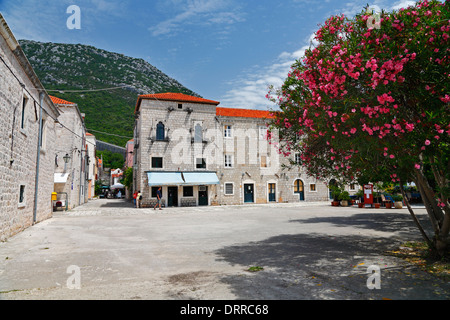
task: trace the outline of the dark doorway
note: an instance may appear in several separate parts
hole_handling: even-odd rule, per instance
[[[304,185],[302,180],[298,179],[294,182],[294,193],[295,193],[299,195],[299,199],[300,201],[304,201],[305,200],[304,191]]]
[[[276,200],[276,184],[274,183],[269,183],[268,186],[268,198],[269,202],[275,202]]]
[[[168,207],[174,207],[178,206],[178,187],[168,187]]]
[[[252,184],[244,184],[244,202],[246,203],[250,203],[254,202],[254,185]]]
[[[207,206],[208,204],[208,187],[206,186],[199,186],[198,197],[199,206]]]

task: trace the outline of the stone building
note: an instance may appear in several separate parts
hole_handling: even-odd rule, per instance
[[[218,107],[219,102],[177,93],[139,95],[135,110],[136,118],[134,138],[134,187],[143,193],[143,206],[154,206],[156,199],[156,190],[161,186],[163,195],[163,205],[170,206],[225,205],[255,203],[312,201],[324,201],[329,199],[329,190],[326,183],[307,176],[302,168],[294,165],[297,155],[286,158],[279,154],[274,144],[269,144],[266,138],[267,132],[267,121],[271,116],[268,111],[224,108]]]
[[[87,165],[86,174],[87,178],[88,189],[87,193],[88,199],[94,198],[95,194],[95,183],[97,179],[98,171],[96,152],[96,139],[94,135],[86,132],[86,150],[87,157],[86,161]]]
[[[77,206],[84,204],[88,199],[89,189],[88,191],[87,150],[86,130],[84,122],[84,115],[80,113],[78,106],[74,103],[55,97],[51,96],[52,101],[57,107],[60,112],[56,129],[56,147],[55,154],[56,154],[54,175],[55,177],[55,184],[54,191],[58,193],[58,200],[63,201],[64,206],[69,210]]]
[[[0,120],[0,242],[35,224],[52,216],[52,202],[51,198],[53,189],[56,133],[55,120],[59,117],[59,112],[50,99],[2,15],[0,13],[0,111],[1,115]]]

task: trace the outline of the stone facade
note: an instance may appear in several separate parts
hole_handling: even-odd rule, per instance
[[[0,114],[0,169],[0,241],[3,241],[34,224],[52,216],[52,204],[51,197],[53,188],[56,134],[55,119],[60,115],[36,75],[15,38],[1,14],[0,15]],[[40,131],[42,139],[38,139]]]
[[[87,174],[87,150],[86,131],[83,116],[80,112],[78,106],[74,103],[54,97],[50,97],[60,111],[60,115],[58,119],[59,123],[56,127],[56,152],[57,158],[54,169],[55,175],[55,182],[54,191],[58,193],[58,200],[64,201],[64,205],[69,210],[77,206],[84,204],[88,200],[89,186]],[[63,161],[66,155],[70,158],[67,164]],[[56,181],[58,175],[63,178],[58,181]],[[68,201],[66,206],[65,201]]]
[[[218,108],[219,102],[192,97],[180,94],[167,93],[139,96],[136,109],[134,164],[134,187],[143,193],[143,206],[153,206],[155,202],[155,186],[149,186],[149,172],[184,173],[194,172],[200,176],[203,173],[214,173],[219,183],[189,186],[185,183],[175,183],[171,186],[162,184],[163,205],[175,205],[169,199],[171,191],[176,193],[176,205],[231,205],[251,203],[287,202],[310,201],[325,201],[331,198],[327,184],[306,175],[304,169],[292,164],[295,160],[295,154],[287,158],[280,155],[273,144],[269,144],[266,138],[267,132],[267,120],[270,116],[269,112],[254,110]],[[200,202],[200,191],[207,192],[207,201]]]
[[[95,136],[89,133],[86,133],[86,141],[87,157],[88,155],[87,162],[87,175],[88,191],[87,193],[88,199],[94,198],[95,194],[95,183],[97,179],[98,169],[97,165],[96,150],[96,140]]]

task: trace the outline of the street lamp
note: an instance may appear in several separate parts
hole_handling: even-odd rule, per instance
[[[69,162],[70,158],[70,157],[66,152],[66,154],[63,158],[65,164],[64,169],[64,171],[66,171],[67,163]]]

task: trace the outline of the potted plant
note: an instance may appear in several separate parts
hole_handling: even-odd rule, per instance
[[[374,201],[377,201],[375,202],[374,203],[374,207],[376,208],[380,208],[381,204],[379,202],[380,193],[378,192],[374,192]]]
[[[355,194],[356,198],[357,196],[358,202],[358,206],[359,208],[363,208],[365,206],[364,201],[364,191],[361,189],[359,189]]]
[[[348,191],[342,191],[339,197],[340,202],[341,206],[345,206],[344,207],[348,206],[349,202],[351,199]]]
[[[403,197],[400,195],[393,195],[394,205],[395,208],[397,209],[401,209],[403,206]]]
[[[332,206],[339,206],[340,200],[340,196],[342,192],[342,189],[336,185],[330,185],[329,187],[332,193],[333,201],[331,202]]]

